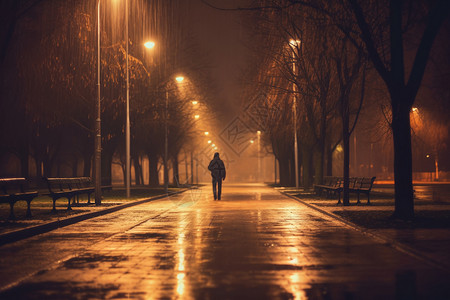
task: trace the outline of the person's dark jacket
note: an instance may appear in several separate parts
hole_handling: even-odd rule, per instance
[[[213,160],[210,163],[207,169],[211,171],[211,175],[214,179],[218,180],[221,179],[225,180],[226,174],[226,172],[225,167],[223,161],[219,158],[218,154],[217,156],[215,155]]]

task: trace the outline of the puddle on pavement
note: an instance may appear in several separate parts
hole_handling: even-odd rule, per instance
[[[97,268],[99,263],[110,262],[116,262],[125,261],[129,259],[125,256],[110,256],[95,254],[85,254],[85,255],[74,257],[64,262],[63,267],[67,269],[74,269],[93,268]]]
[[[126,234],[115,237],[115,239],[122,240],[128,240],[132,239],[137,240],[156,239],[158,240],[163,239],[168,239],[169,235],[168,234],[160,233],[128,233],[130,234]]]

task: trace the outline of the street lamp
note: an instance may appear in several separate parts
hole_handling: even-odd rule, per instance
[[[295,182],[297,190],[299,187],[299,180],[298,159],[298,152],[297,131],[297,114],[296,101],[297,103],[296,94],[296,85],[294,80],[293,83],[293,110],[294,142],[294,147],[295,169]],[[289,44],[292,49],[292,69],[294,77],[296,73],[295,56],[294,48],[298,47],[298,45],[302,42],[299,40],[295,40],[291,39],[289,43]]]
[[[128,24],[128,0],[125,0],[125,12],[126,34],[126,194],[127,198],[130,198],[131,172],[130,165],[130,110],[129,87],[129,38],[128,33],[129,35]]]
[[[97,66],[97,95],[96,110],[97,114],[95,126],[95,135],[94,144],[95,152],[94,158],[95,164],[95,175],[94,173],[95,190],[94,194],[95,198],[95,205],[101,205],[101,200],[102,196],[101,191],[101,96],[100,92],[101,88],[100,82],[101,72],[100,62],[101,64],[100,49],[100,0],[98,0],[97,9],[97,21],[98,25],[97,40],[97,59],[98,57]]]
[[[165,140],[164,161],[164,188],[166,195],[168,192],[168,180],[169,182],[168,175],[168,124],[168,114],[169,96],[169,92],[167,88],[166,87],[165,116]],[[178,76],[174,79],[179,83],[180,83],[184,81],[184,77],[182,76]]]
[[[149,49],[151,49],[155,47],[155,42],[151,41],[148,41],[144,43],[144,46]]]
[[[258,181],[260,180],[261,168],[261,159],[260,155],[261,149],[261,142],[260,144],[261,136],[261,131],[258,130],[257,133],[257,152],[258,166],[257,171]]]

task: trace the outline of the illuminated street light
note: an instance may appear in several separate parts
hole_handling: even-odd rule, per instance
[[[208,144],[211,144],[213,142],[210,140],[208,140]]]
[[[195,119],[199,119],[200,117],[200,115],[195,115],[194,117]]]
[[[294,150],[295,172],[295,183],[297,190],[299,187],[299,181],[298,158],[298,150],[297,127],[297,102],[296,89],[295,80],[293,83],[293,113],[294,141]],[[294,48],[298,47],[300,45],[301,41],[292,39],[288,42],[292,49],[292,70],[294,77],[296,73],[295,56]]]
[[[291,47],[295,47],[299,45],[300,45],[301,41],[300,40],[296,40],[292,39],[289,41],[289,43]]]
[[[144,46],[149,49],[151,49],[155,47],[155,42],[151,41],[148,41],[144,43]]]
[[[257,174],[258,181],[260,181],[261,167],[261,154],[260,156],[261,146],[260,140],[261,142],[261,131],[258,130],[257,133],[257,157],[258,163]]]
[[[254,140],[250,140],[250,143],[253,144],[254,142]]]
[[[130,102],[129,91],[130,87],[129,76],[129,41],[128,18],[128,0],[125,0],[125,6],[126,4],[125,12],[126,34],[126,175],[126,198],[130,198],[131,175],[130,158]]]
[[[197,105],[198,103],[198,101],[194,101],[196,100],[192,101],[193,106],[194,105]]]
[[[216,145],[214,144],[210,145],[214,148]]]
[[[168,116],[169,96],[169,92],[167,88],[166,89],[165,110],[165,132],[164,163],[164,185],[165,193],[168,193],[168,180],[169,182],[168,175]],[[180,83],[184,81],[184,77],[182,76],[178,76],[174,79],[179,83]]]
[[[94,180],[95,188],[94,192],[95,202],[96,205],[101,205],[101,196],[102,198],[101,189],[101,92],[101,84],[100,80],[101,76],[100,38],[101,38],[100,21],[100,0],[99,0],[97,7],[97,31],[98,29],[97,38],[97,77],[97,99],[96,106],[97,116],[95,124],[95,130],[94,149],[95,147],[94,164],[95,169],[94,176]]]
[[[209,132],[208,133],[207,131],[203,133],[207,136],[209,135]]]

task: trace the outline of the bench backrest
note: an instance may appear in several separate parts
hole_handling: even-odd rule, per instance
[[[22,193],[24,192],[27,185],[27,180],[24,178],[0,178],[0,195],[9,195],[17,193]]]
[[[88,177],[77,177],[73,178],[45,178],[46,181],[50,192],[57,192],[74,190],[82,188],[91,186],[91,179]]]
[[[369,177],[364,177],[359,179],[359,188],[362,189],[371,189],[376,178],[377,177],[367,178]]]

